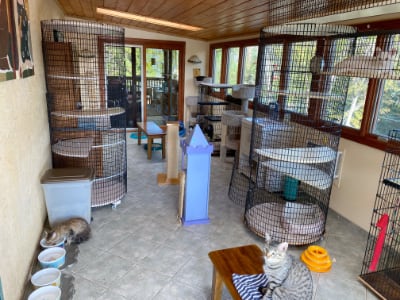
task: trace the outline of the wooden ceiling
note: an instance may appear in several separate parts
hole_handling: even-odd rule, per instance
[[[129,28],[134,28],[171,35],[209,41],[258,34],[261,28],[267,26],[325,16],[400,2],[400,0],[381,1],[373,0],[337,0],[333,1],[323,0],[310,0],[306,1],[292,0],[57,0],[67,17],[72,17],[104,23],[113,24]],[[96,13],[97,7],[138,14],[148,17],[182,23],[204,28],[196,32],[179,29],[102,15]]]

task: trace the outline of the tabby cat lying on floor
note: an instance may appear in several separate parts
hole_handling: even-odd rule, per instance
[[[87,221],[81,218],[73,218],[66,221],[56,225],[51,231],[45,231],[44,237],[48,245],[54,245],[58,242],[64,237],[67,245],[74,243],[78,244],[89,239],[91,235],[91,231],[90,226]]]
[[[294,257],[287,253],[288,243],[281,243],[275,247],[269,247],[269,242],[267,241],[266,255],[264,257],[264,263],[263,268],[268,280],[267,285],[260,288],[260,292],[264,295],[262,300],[307,300],[312,299],[313,285],[311,273],[307,267],[300,261],[296,261]]]

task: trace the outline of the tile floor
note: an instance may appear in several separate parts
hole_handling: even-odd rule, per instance
[[[262,247],[263,241],[247,229],[242,222],[243,208],[231,202],[227,195],[232,163],[222,162],[216,157],[212,157],[209,209],[210,224],[181,226],[177,219],[177,207],[179,187],[173,185],[157,186],[157,173],[166,173],[166,165],[159,152],[154,152],[152,161],[146,160],[146,151],[133,140],[128,138],[128,192],[120,205],[114,210],[110,206],[93,209],[92,239],[80,245],[77,263],[67,269],[74,277],[75,294],[73,299],[82,300],[125,300],[129,299],[192,300],[211,299],[212,265],[208,258],[208,251],[255,243]],[[314,300],[347,299],[378,299],[357,280],[360,271],[367,237],[367,233],[331,211],[328,216],[325,238],[321,242],[335,261],[330,272],[321,274],[314,273]],[[290,247],[290,252],[298,257],[305,247]],[[232,299],[224,288],[222,299]]]

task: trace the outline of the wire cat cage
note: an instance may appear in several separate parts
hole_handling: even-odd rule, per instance
[[[383,299],[400,299],[400,240],[399,236],[400,224],[399,214],[400,202],[400,130],[391,130],[389,134],[389,139],[383,163],[371,221],[371,225],[368,237],[367,244],[360,277],[361,281],[369,287]]]
[[[125,85],[124,38],[124,29],[113,26],[81,21],[57,20],[47,20],[41,22],[43,55],[44,59],[51,144],[53,167],[57,168],[70,167],[89,167],[95,170],[95,176],[92,195],[92,207],[110,204],[117,205],[126,193],[127,176],[126,157],[126,115],[125,111],[127,104]]]
[[[290,24],[261,29],[253,117],[242,120],[241,144],[232,174],[229,196],[236,203],[245,205],[245,223],[253,232],[263,238],[267,232],[274,241],[298,245],[307,244],[317,241],[324,232],[325,224],[334,172],[347,92],[349,77],[333,75],[336,64],[352,53],[354,38],[350,37],[355,31],[353,27],[319,24]]]

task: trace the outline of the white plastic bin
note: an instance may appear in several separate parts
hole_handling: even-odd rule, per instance
[[[87,168],[58,168],[50,169],[42,176],[41,183],[44,190],[49,223],[51,227],[56,224],[75,217],[79,217],[85,219],[89,224],[91,220],[91,202],[92,184],[94,177],[94,170]]]

